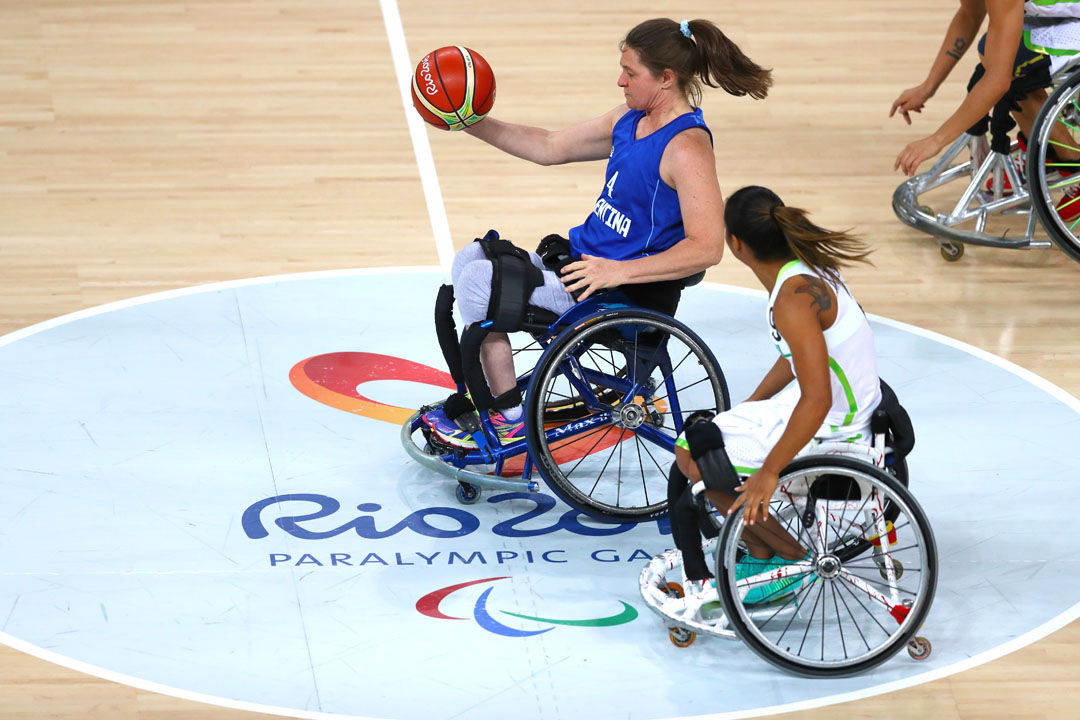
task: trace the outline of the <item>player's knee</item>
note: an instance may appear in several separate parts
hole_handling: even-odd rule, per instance
[[[473,242],[468,244],[457,253],[453,260],[451,270],[451,281],[454,285],[458,284],[460,276],[465,267],[476,261],[486,259],[482,247],[477,243]]]
[[[491,294],[491,286],[493,270],[491,261],[482,258],[471,262],[461,268],[457,279],[454,285],[454,291],[462,321],[468,325],[487,319]]]

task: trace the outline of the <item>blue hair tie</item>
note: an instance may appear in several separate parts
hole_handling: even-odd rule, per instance
[[[689,26],[689,20],[683,19],[680,24],[680,30],[683,35],[687,38],[691,38],[691,32]]]

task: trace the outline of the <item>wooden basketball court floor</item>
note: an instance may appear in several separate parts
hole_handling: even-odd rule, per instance
[[[553,129],[594,116],[617,104],[618,42],[629,27],[650,16],[714,19],[755,61],[774,69],[776,87],[765,102],[733,98],[713,89],[702,104],[714,135],[721,185],[727,195],[744,184],[768,185],[828,226],[853,227],[874,245],[874,268],[853,268],[847,277],[867,311],[944,334],[1002,356],[1080,397],[1080,265],[1055,250],[1015,251],[970,247],[960,263],[944,263],[933,240],[898,223],[889,205],[900,176],[892,171],[893,158],[907,142],[933,130],[959,101],[975,57],[967,57],[912,127],[886,115],[895,95],[923,79],[956,5],[948,2],[871,3],[834,0],[655,3],[591,2],[504,3],[347,0],[5,0],[0,12],[0,334],[113,300],[222,280],[313,270],[439,264],[440,207],[431,215],[393,66],[383,10],[399,9],[411,63],[441,44],[463,44],[482,52],[497,73],[496,116]],[[502,155],[470,137],[427,131],[441,198],[454,248],[493,227],[524,244],[579,223],[594,202],[601,164],[540,168]],[[1080,624],[1075,623],[993,662],[924,685],[792,717],[1031,718],[1075,716],[1080,694]],[[181,700],[112,683],[0,646],[0,718],[253,718],[258,715]],[[756,288],[749,272],[729,257],[707,275],[711,281]]]

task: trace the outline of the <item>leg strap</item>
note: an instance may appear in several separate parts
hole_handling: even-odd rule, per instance
[[[533,264],[528,252],[499,237],[495,230],[490,230],[484,237],[477,239],[493,266],[492,282],[487,321],[491,330],[502,332],[511,332],[520,329],[530,296],[535,289],[544,284],[542,271]]]
[[[1008,154],[1010,145],[1008,134],[1016,125],[1010,113],[1020,109],[1018,103],[1033,91],[1048,87],[1051,83],[1050,73],[1048,67],[1038,67],[1013,79],[1008,90],[992,109],[991,114],[981,119],[969,129],[967,133],[978,136],[983,135],[989,130],[991,134],[991,148],[996,152]],[[968,93],[985,74],[984,65],[978,63],[968,84]]]

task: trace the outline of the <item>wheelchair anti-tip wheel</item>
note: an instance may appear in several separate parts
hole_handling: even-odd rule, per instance
[[[907,646],[913,658],[928,656],[930,643],[917,635],[928,614],[936,588],[937,556],[935,541],[926,516],[909,491],[891,475],[867,463],[850,458],[822,455],[797,459],[781,475],[779,488],[771,504],[771,514],[809,552],[805,561],[770,565],[766,571],[736,580],[737,553],[760,527],[746,527],[742,509],[726,519],[715,557],[717,585],[722,606],[734,631],[757,655],[785,670],[808,676],[840,676],[858,673],[879,665]],[[759,588],[753,605],[744,601],[753,589]],[[895,563],[903,567],[902,579]]]
[[[1040,110],[1032,127],[1032,141],[1028,146],[1027,167],[1032,206],[1041,224],[1053,242],[1075,260],[1080,261],[1080,160],[1062,160],[1050,154],[1050,150],[1073,155],[1080,153],[1080,71],[1073,71],[1051,94]]]
[[[674,443],[681,432],[685,418],[694,411],[720,412],[730,407],[726,383],[718,362],[703,341],[683,324],[663,314],[641,309],[617,309],[595,314],[564,330],[545,350],[538,363],[526,394],[526,436],[531,458],[554,493],[570,505],[596,518],[617,522],[636,522],[660,516],[667,511],[667,472],[674,459]],[[550,416],[555,408],[574,408],[572,416],[561,420]]]

